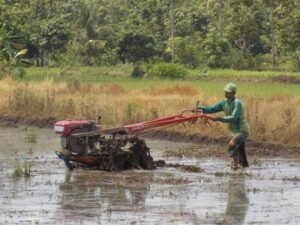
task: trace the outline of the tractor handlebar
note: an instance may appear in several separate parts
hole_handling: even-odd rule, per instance
[[[184,113],[189,112],[195,113],[198,114],[203,114],[203,110],[199,109],[186,109],[180,112],[182,113],[179,114],[181,117]]]

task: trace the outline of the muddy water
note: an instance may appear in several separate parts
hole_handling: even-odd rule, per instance
[[[181,163],[199,166],[206,171],[202,173],[195,173],[185,172],[175,168],[162,168],[152,171],[131,171],[116,173],[78,170],[70,172],[60,160],[56,159],[54,151],[59,149],[59,140],[51,130],[43,129],[6,128],[0,127],[0,224],[114,224],[118,225],[153,224],[276,224],[300,224],[300,158],[278,158],[250,159],[252,163],[251,168],[241,172],[231,172],[228,168],[229,164],[226,159],[203,158],[199,159],[189,159],[163,158],[163,151],[167,148],[176,148],[185,144],[147,140],[149,146],[155,159],[163,159],[169,162]],[[32,164],[30,177],[17,177],[13,175],[17,164],[22,166],[25,161]],[[199,145],[199,151],[204,149]]]

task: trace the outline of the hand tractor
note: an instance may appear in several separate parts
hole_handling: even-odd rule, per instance
[[[144,141],[137,137],[155,129],[178,124],[192,124],[196,123],[198,119],[203,119],[206,123],[209,117],[200,111],[194,112],[194,110],[185,110],[176,115],[133,124],[115,128],[103,129],[96,123],[100,118],[96,121],[84,120],[67,120],[57,121],[54,126],[55,133],[60,135],[62,151],[56,151],[57,156],[64,161],[66,165],[69,169],[80,168],[86,168],[103,170],[108,171],[132,169],[154,169],[155,165],[149,150]]]

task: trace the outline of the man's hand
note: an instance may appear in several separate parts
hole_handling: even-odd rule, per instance
[[[208,116],[207,118],[210,120],[215,121],[213,122],[219,121],[219,117],[217,116]]]
[[[195,108],[190,111],[194,113],[201,112],[201,109]]]

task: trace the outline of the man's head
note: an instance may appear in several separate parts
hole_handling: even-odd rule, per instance
[[[225,93],[225,97],[228,99],[230,99],[234,98],[236,93],[237,89],[236,85],[233,83],[228,83],[224,88]]]

